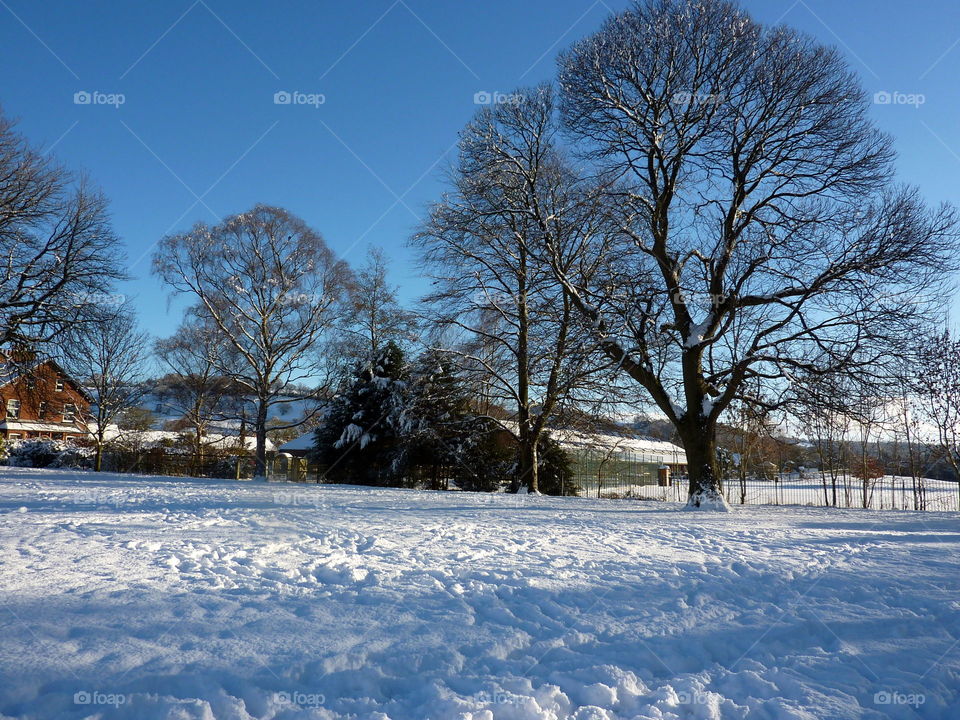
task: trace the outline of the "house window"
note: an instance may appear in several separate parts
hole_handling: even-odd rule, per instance
[[[6,417],[12,419],[18,419],[20,416],[20,400],[16,399],[8,399],[6,405]]]
[[[67,423],[71,423],[75,421],[76,408],[74,404],[65,404],[63,408],[63,422]]]
[[[45,418],[46,414],[46,407],[47,403],[45,401],[41,401],[38,405],[38,415],[40,419]]]
[[[52,433],[51,435],[52,439],[57,440],[63,440],[64,438],[64,433]]]
[[[56,391],[61,393],[64,389],[64,383],[63,379],[58,377],[56,381]]]
[[[8,439],[11,440],[18,440],[22,437],[20,433],[9,433],[8,435]]]

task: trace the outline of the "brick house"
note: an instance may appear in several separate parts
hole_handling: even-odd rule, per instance
[[[53,360],[11,363],[5,356],[0,356],[0,437],[8,441],[35,438],[65,440],[88,438],[89,434],[85,421],[89,414],[91,399],[82,387],[67,375],[65,371]]]

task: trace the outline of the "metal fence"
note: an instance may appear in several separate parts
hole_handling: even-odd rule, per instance
[[[777,474],[770,477],[726,478],[723,484],[723,494],[729,504],[807,506],[853,508],[943,511],[960,511],[960,486],[955,482],[897,476],[889,476],[865,481],[846,474],[834,477],[814,471],[805,473]],[[583,453],[574,457],[573,467],[581,495],[599,498],[653,500],[683,502],[687,498],[688,478],[681,474],[672,474],[665,486],[658,477],[659,464],[650,456],[619,453],[606,457],[596,453]]]
[[[744,481],[738,478],[728,479],[724,485],[724,494],[730,504],[757,504],[794,505],[891,510],[957,511],[960,507],[960,487],[954,482],[892,475],[866,480],[843,474],[834,478],[827,474],[809,472],[777,475],[769,479],[748,478]]]

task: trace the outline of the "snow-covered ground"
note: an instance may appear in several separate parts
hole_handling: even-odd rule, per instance
[[[951,514],[761,507],[736,508],[732,514],[684,513],[670,503],[403,491],[327,486],[200,481],[0,468],[0,716],[48,718],[348,718],[468,720],[659,718],[960,718],[960,515]]]

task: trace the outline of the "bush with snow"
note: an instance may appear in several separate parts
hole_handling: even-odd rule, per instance
[[[9,442],[7,464],[12,466],[38,468],[58,468],[91,469],[93,464],[94,449],[77,445],[68,441],[44,439],[29,439]]]

